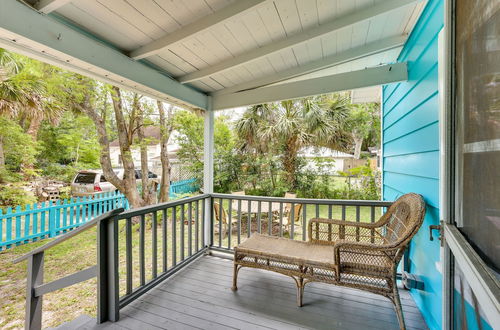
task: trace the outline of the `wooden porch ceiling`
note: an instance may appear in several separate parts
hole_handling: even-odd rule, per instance
[[[126,76],[127,80],[120,77],[110,77],[106,63],[98,63],[91,58],[67,57],[68,51],[57,47],[58,43],[52,44],[51,38],[61,41],[68,31],[58,34],[56,30],[47,31],[41,44],[35,45],[29,35],[15,43],[36,53],[47,54],[59,61],[118,82],[130,88],[146,90],[142,85],[148,86],[150,96],[166,95],[173,96],[169,101],[204,108],[210,103],[180,86],[187,85],[206,95],[212,95],[220,100],[239,91],[258,88],[269,85],[350,72],[395,62],[404,43],[425,5],[424,0],[250,0],[246,1],[228,0],[127,0],[95,0],[89,1],[55,0],[26,0],[43,16],[36,18],[42,22],[55,22],[63,24],[82,36],[101,42],[102,46],[118,51],[133,63],[144,65],[143,79]],[[154,73],[146,72],[151,69],[173,81],[162,89],[153,84],[145,84]],[[0,38],[11,42],[19,36],[0,22]],[[94,58],[102,56],[94,53]],[[119,72],[111,72],[120,76]]]

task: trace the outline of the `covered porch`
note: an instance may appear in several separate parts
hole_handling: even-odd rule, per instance
[[[429,240],[429,225],[438,226],[440,219],[440,147],[445,139],[440,134],[439,104],[438,69],[438,36],[444,24],[444,0],[289,1],[285,0],[219,1],[85,1],[57,0],[27,1],[5,0],[0,3],[0,46],[145,95],[205,113],[203,195],[127,211],[119,210],[104,215],[20,259],[28,261],[26,328],[36,329],[42,326],[42,298],[45,293],[92,278],[98,277],[98,320],[84,316],[64,325],[59,329],[182,328],[235,328],[398,329],[399,325],[391,302],[383,297],[357,290],[313,283],[305,290],[303,308],[296,308],[294,282],[284,276],[260,270],[242,269],[240,291],[231,292],[231,258],[234,247],[255,232],[308,241],[307,224],[314,217],[374,223],[400,195],[410,192],[421,194],[427,205],[427,215],[400,267],[399,279],[404,315],[408,329],[446,328],[448,320],[441,319],[443,302],[451,299],[442,295],[443,266],[439,240]],[[278,198],[215,194],[213,190],[214,170],[214,111],[360,88],[382,85],[382,140],[383,201],[355,201]],[[98,262],[95,266],[51,283],[43,283],[43,254],[46,249],[93,226],[98,226]],[[285,204],[307,206],[286,228],[282,210]],[[258,212],[251,211],[250,202],[257,202]],[[140,225],[138,232],[132,229],[132,220]],[[226,225],[222,218],[223,208],[227,215]],[[218,203],[219,217],[213,204]]]

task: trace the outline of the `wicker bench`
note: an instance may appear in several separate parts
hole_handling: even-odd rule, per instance
[[[425,213],[425,205],[421,196],[416,194],[406,194],[398,199],[376,223],[351,222],[317,218],[310,221],[308,227],[309,241],[305,242],[259,234],[255,234],[235,248],[233,282],[232,290],[237,290],[237,274],[242,267],[260,268],[280,273],[292,277],[297,285],[297,306],[302,306],[304,287],[306,283],[315,281],[329,283],[364,290],[385,296],[393,302],[401,329],[405,328],[403,314],[396,281],[397,266],[407,246],[422,224]]]

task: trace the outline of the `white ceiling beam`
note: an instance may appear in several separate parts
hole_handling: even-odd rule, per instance
[[[40,0],[35,3],[34,8],[43,13],[48,14],[71,2],[71,0]]]
[[[298,98],[360,88],[404,81],[408,80],[407,63],[397,63],[367,69],[338,74],[322,77],[270,86],[226,95],[213,96],[213,109],[218,110],[227,109],[258,104]]]
[[[291,68],[266,76],[219,90],[211,93],[212,96],[223,95],[265,86],[271,84],[313,72],[334,66],[354,60],[386,51],[392,49],[403,46],[407,38],[406,36],[397,36],[387,38],[364,45],[350,49],[344,52],[329,56],[319,60],[304,64],[304,65]]]
[[[288,38],[280,40],[242,54],[239,56],[226,60],[212,66],[178,77],[178,81],[182,83],[186,83],[201,79],[214,74],[228,70],[232,68],[261,58],[265,56],[296,45],[306,42],[310,40],[341,29],[351,25],[365,21],[371,18],[387,12],[422,0],[385,0],[367,8],[355,12],[332,20],[322,25],[315,27],[294,35]]]
[[[129,56],[137,60],[157,54],[168,47],[176,43],[178,43],[194,35],[210,28],[227,20],[245,12],[266,1],[267,0],[246,0],[244,1],[237,1],[212,14],[211,14],[185,26],[180,29],[141,47],[131,52]]]

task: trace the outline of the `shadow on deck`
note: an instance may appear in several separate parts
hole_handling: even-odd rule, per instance
[[[296,329],[302,328],[325,329],[399,329],[396,315],[391,302],[386,298],[366,292],[320,283],[311,283],[306,286],[304,297],[304,306],[300,308],[296,307],[296,289],[293,280],[285,276],[263,270],[244,268],[240,271],[237,292],[231,292],[232,261],[218,257],[206,256],[195,261],[173,277],[160,284],[121,310],[119,322],[96,325],[95,320],[88,317],[81,317],[56,329],[194,329]],[[407,329],[428,329],[408,291],[400,290]]]

